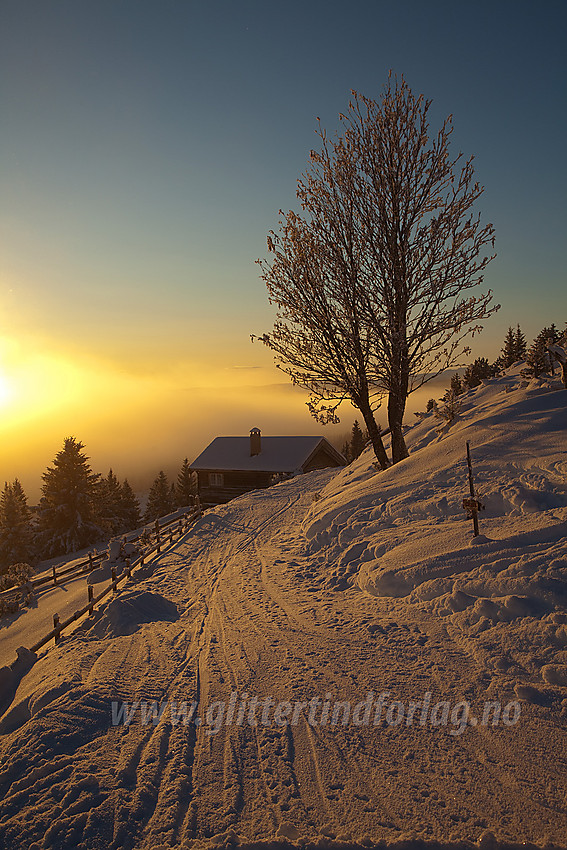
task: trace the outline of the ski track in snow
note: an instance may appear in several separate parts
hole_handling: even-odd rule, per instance
[[[513,369],[506,379],[467,395],[471,412],[440,437],[429,417],[411,429],[409,443],[422,448],[396,469],[376,475],[369,452],[345,470],[311,473],[208,511],[182,539],[144,568],[141,579],[41,657],[23,678],[0,723],[0,848],[124,848],[193,847],[295,841],[331,846],[398,841],[476,841],[488,830],[503,841],[563,844],[567,833],[566,721],[567,672],[567,493],[564,431],[556,429],[559,391],[547,393],[545,385],[524,386]],[[201,721],[218,699],[227,704],[233,691],[262,699],[364,701],[370,691],[407,704],[432,692],[432,702],[469,700],[477,713],[484,700],[521,701],[521,719],[513,726],[468,726],[461,735],[430,725],[313,725],[303,710],[295,725],[223,724],[215,735],[205,721],[171,724],[169,713],[145,726],[137,712],[129,725],[111,725],[111,701],[188,701]],[[462,462],[464,440],[471,438],[479,489],[489,505],[480,526],[489,541],[473,547],[459,503],[467,488]],[[521,438],[517,451],[504,447]]]

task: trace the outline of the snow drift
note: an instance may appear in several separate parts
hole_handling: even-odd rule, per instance
[[[408,604],[426,606],[459,634],[463,647],[483,663],[540,684],[567,682],[567,393],[558,379],[524,380],[519,363],[505,374],[461,395],[461,413],[451,425],[442,427],[432,411],[406,432],[410,457],[385,472],[377,472],[371,447],[327,484],[302,523],[310,553],[324,559],[328,568],[327,586],[340,590],[355,585],[372,595],[405,599]],[[470,442],[477,493],[486,510],[480,513],[481,535],[475,539],[461,504],[468,493],[466,441]],[[550,678],[548,666],[557,671]]]

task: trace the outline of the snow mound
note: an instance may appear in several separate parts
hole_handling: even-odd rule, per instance
[[[107,605],[92,629],[93,633],[98,637],[114,637],[132,634],[138,630],[141,625],[161,621],[167,621],[172,622],[178,619],[179,613],[176,605],[172,602],[159,594],[145,590],[123,593]]]

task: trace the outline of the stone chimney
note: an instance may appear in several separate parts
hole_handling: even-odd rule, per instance
[[[253,428],[250,432],[250,456],[255,456],[261,454],[261,433],[259,428]]]

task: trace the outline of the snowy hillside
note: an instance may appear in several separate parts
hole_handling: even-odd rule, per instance
[[[567,392],[558,380],[524,380],[519,365],[504,375],[459,397],[463,404],[459,418],[440,432],[440,420],[431,412],[407,432],[411,458],[385,472],[376,473],[371,448],[327,485],[303,522],[309,552],[329,567],[326,586],[341,588],[354,584],[375,596],[399,598],[441,616],[463,648],[488,668],[513,676],[518,693],[532,692],[533,699],[544,699],[540,691],[546,684],[567,685]],[[480,537],[472,537],[472,521],[466,521],[461,499],[468,494],[466,441],[470,441],[477,494],[487,510],[480,513]]]
[[[407,850],[472,847],[566,846],[567,825],[567,391],[552,381],[523,381],[519,367],[463,396],[460,416],[440,434],[439,421],[430,413],[406,433],[411,456],[393,469],[378,473],[369,450],[343,471],[321,470],[247,495],[207,512],[181,540],[143,569],[136,582],[29,667],[25,657],[0,673],[0,848],[121,848],[304,847],[403,847]],[[478,495],[485,506],[476,540],[461,505],[468,492],[465,442],[469,440]]]

